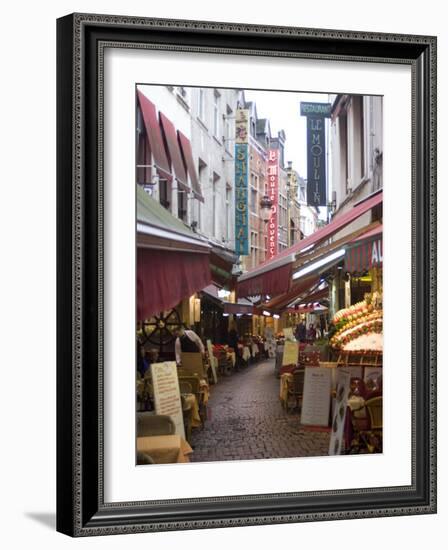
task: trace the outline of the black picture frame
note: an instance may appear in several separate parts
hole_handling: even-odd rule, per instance
[[[73,13],[57,21],[57,373],[57,530],[70,536],[83,536],[181,529],[189,529],[431,513],[436,513],[436,37],[176,20]],[[105,45],[111,43],[136,49],[142,44],[179,50],[266,55],[383,63],[408,64],[412,69],[412,199],[413,233],[412,291],[413,307],[412,332],[412,484],[407,486],[259,495],[248,495],[155,502],[127,502],[104,503],[102,472],[102,422],[103,384],[102,375],[103,273],[102,192],[101,175],[102,163],[102,55]]]

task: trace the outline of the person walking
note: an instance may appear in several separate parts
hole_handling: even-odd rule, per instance
[[[228,333],[227,340],[228,346],[233,349],[236,354],[237,352],[237,348],[238,344],[239,336],[235,327],[236,326],[232,326]]]
[[[296,339],[300,342],[304,342],[306,339],[306,327],[302,319],[299,324],[296,327],[295,335]]]

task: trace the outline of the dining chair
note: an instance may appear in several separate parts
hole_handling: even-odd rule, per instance
[[[139,412],[137,415],[137,437],[171,435],[175,434],[175,426],[171,417],[167,415],[155,415],[149,412]]]

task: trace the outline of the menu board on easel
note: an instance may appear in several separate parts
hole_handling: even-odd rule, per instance
[[[330,410],[332,376],[331,369],[319,367],[306,367],[305,372],[301,420],[301,424],[305,425],[320,426],[328,426]]]
[[[350,388],[351,373],[348,370],[338,369],[338,381],[334,403],[332,423],[332,428],[329,447],[329,455],[337,455],[341,453],[343,445],[343,439],[347,405]]]
[[[181,401],[176,362],[171,362],[155,363],[151,364],[151,371],[154,394],[155,410],[156,414],[170,416],[175,424],[175,433],[179,435],[185,439],[185,432],[183,420],[182,405]]]

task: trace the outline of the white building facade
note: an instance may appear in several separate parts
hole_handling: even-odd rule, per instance
[[[156,114],[155,123],[163,125],[161,117],[166,116],[172,124],[177,134],[181,132],[191,147],[192,166],[186,168],[189,190],[179,184],[173,165],[170,167],[173,175],[172,181],[168,182],[159,174],[157,185],[145,185],[145,189],[173,215],[181,220],[195,231],[216,244],[230,251],[234,251],[234,123],[238,94],[236,90],[166,86],[140,85],[138,89],[154,106]],[[137,183],[144,184],[153,178],[156,173],[154,156],[152,152],[145,160],[137,159]],[[146,131],[141,109],[137,108],[137,152],[141,146],[140,142]],[[169,147],[165,141],[164,148],[169,152]]]
[[[382,169],[383,153],[383,100],[381,96],[339,95],[333,97],[330,137],[331,158],[332,166],[332,183],[333,217],[340,215],[362,199],[383,187]],[[350,232],[368,224],[372,219],[372,212],[368,212],[362,216],[345,231]],[[342,237],[345,233],[342,230],[337,236]]]

